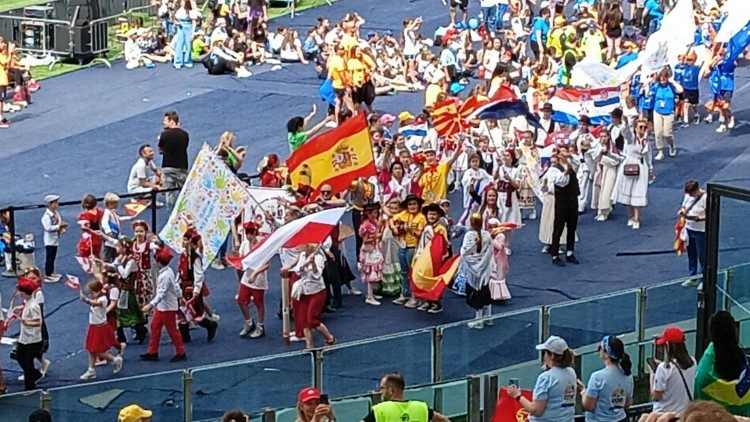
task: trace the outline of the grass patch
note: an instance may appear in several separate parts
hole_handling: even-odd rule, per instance
[[[2,0],[0,3],[0,13],[29,6],[42,4],[46,4],[49,0]]]
[[[32,68],[32,72],[35,78],[41,80],[57,76],[87,67],[87,65],[80,65],[70,62],[65,62],[60,64],[56,64],[51,71],[47,66],[38,66]],[[123,44],[116,39],[116,32],[118,28],[114,26],[110,26],[108,40],[110,49],[105,58],[111,61],[122,57]],[[45,3],[49,0],[1,0],[0,10],[8,10],[26,6],[33,4]],[[309,9],[327,4],[325,0],[298,0],[296,5],[295,12],[300,12]],[[273,19],[291,13],[291,8],[278,7],[269,9],[269,18]],[[143,13],[135,14],[133,17],[144,18],[144,25],[154,27],[161,25],[161,21],[156,19],[152,16],[146,17]],[[13,6],[7,6],[9,2]]]

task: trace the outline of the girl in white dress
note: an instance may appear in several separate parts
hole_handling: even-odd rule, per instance
[[[591,207],[597,210],[596,221],[606,221],[612,210],[612,193],[614,189],[619,167],[624,158],[619,152],[616,145],[611,139],[609,131],[601,131],[599,138],[601,149],[601,154],[597,161],[596,169],[594,177],[594,190]]]
[[[480,167],[480,157],[474,153],[468,156],[469,168],[463,174],[461,185],[463,188],[463,202],[465,210],[460,220],[460,225],[466,225],[466,221],[471,213],[476,212],[481,205],[481,201],[477,201],[476,198],[488,184],[492,182],[492,178],[486,170]]]
[[[652,155],[648,140],[648,124],[645,119],[639,118],[636,123],[636,129],[633,144],[625,144],[624,153],[625,158],[623,164],[619,168],[616,183],[611,197],[613,201],[629,206],[629,215],[628,226],[636,229],[640,229],[641,208],[647,205],[647,197],[649,181],[652,170]],[[637,165],[637,174],[632,170],[629,176],[625,174],[625,170],[635,169]]]
[[[520,186],[519,181],[518,168],[511,165],[515,159],[514,150],[505,150],[502,154],[502,163],[498,170],[497,175],[498,206],[500,210],[500,214],[498,218],[501,222],[508,222],[515,223],[520,226],[522,223],[522,217],[517,192]],[[510,245],[511,240],[509,234],[506,238],[506,253],[511,254]]]
[[[506,279],[509,269],[508,257],[505,251],[505,241],[506,237],[500,228],[500,222],[496,219],[490,219],[487,223],[492,240],[493,260],[489,283],[490,295],[493,300],[507,300],[512,297],[507,287]]]

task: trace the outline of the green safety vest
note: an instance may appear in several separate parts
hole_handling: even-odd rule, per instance
[[[426,403],[419,401],[384,401],[373,406],[372,409],[374,413],[376,422],[428,422],[429,410]]]
[[[562,86],[568,86],[570,83],[572,69],[569,69],[565,63],[567,56],[572,54],[576,59],[576,63],[578,57],[574,49],[567,49],[562,56],[560,82]]]

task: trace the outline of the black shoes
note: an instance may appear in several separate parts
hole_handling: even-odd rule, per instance
[[[574,254],[573,254],[566,256],[567,263],[568,262],[575,265],[579,265],[580,263],[579,261]]]
[[[207,341],[210,342],[215,338],[217,331],[218,327],[218,323],[214,321],[210,321],[210,323],[206,326],[207,332]]]
[[[576,256],[572,254],[570,255],[565,256],[565,260],[562,259],[561,255],[555,256],[552,259],[552,264],[558,266],[563,267],[566,265],[566,261],[569,263],[576,265],[579,265],[580,263]]]
[[[170,362],[174,363],[184,361],[186,361],[186,354],[182,353],[184,354],[173,356],[170,360]]]
[[[560,267],[564,267],[566,265],[564,261],[559,257],[561,256],[554,256],[552,259],[552,264]]]
[[[147,361],[158,361],[159,357],[158,354],[145,353],[140,355],[140,360]]]

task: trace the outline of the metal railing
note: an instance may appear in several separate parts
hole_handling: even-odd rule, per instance
[[[464,321],[305,352],[301,351],[197,367],[188,369],[49,389],[29,394],[23,393],[0,397],[0,409],[27,409],[42,406],[49,409],[56,420],[114,420],[119,407],[135,402],[153,410],[165,420],[216,420],[228,407],[238,407],[254,412],[265,421],[287,421],[298,390],[314,384],[332,397],[346,397],[336,410],[340,418],[352,407],[352,421],[371,403],[371,392],[383,374],[396,370],[405,375],[412,397],[426,400],[437,409],[465,415],[490,414],[483,409],[492,409],[493,392],[492,375],[505,382],[516,377],[523,388],[531,388],[539,371],[539,355],[533,347],[550,334],[562,335],[578,353],[576,368],[583,381],[602,365],[595,348],[605,334],[619,334],[632,357],[635,377],[644,376],[645,360],[654,354],[653,338],[668,325],[680,325],[688,334],[688,344],[695,344],[695,306],[698,291],[693,284],[699,278],[686,278],[660,284],[553,305],[510,312],[486,318],[487,325],[483,330],[470,329]],[[717,307],[735,312],[741,322],[741,337],[750,338],[750,314],[744,304],[750,301],[750,263],[720,271]],[[115,390],[119,394],[110,406],[98,410],[86,404],[86,397]],[[472,394],[456,393],[470,388]],[[649,401],[643,393],[639,402]]]

